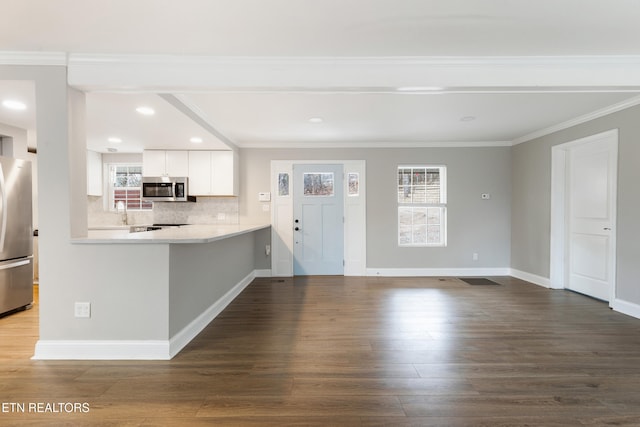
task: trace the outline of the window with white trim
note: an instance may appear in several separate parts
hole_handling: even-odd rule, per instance
[[[143,200],[141,196],[142,194],[142,164],[110,164],[108,168],[109,172],[108,193],[109,197],[108,204],[109,211],[130,210],[151,210],[153,205],[151,201]]]
[[[399,166],[397,174],[398,194],[398,246],[446,246],[446,166]]]

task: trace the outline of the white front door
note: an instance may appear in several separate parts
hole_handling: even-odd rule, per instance
[[[567,177],[568,203],[568,243],[567,288],[608,302],[613,295],[615,275],[615,224],[617,157],[617,138],[604,137],[570,148],[568,155],[568,173]]]
[[[296,164],[293,168],[294,220],[293,228],[294,246],[294,275],[344,275],[344,231],[343,166],[339,164],[320,165]]]

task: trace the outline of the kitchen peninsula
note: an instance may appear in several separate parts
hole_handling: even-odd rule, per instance
[[[80,244],[110,244],[119,243],[162,244],[171,243],[175,244],[198,243],[209,243],[218,240],[225,239],[270,227],[269,225],[245,225],[236,224],[232,225],[184,225],[164,228],[157,230],[142,232],[130,232],[130,227],[120,228],[89,230],[87,238],[72,239],[72,242]]]
[[[34,359],[171,359],[210,322],[256,277],[269,274],[268,266],[269,254],[266,246],[270,244],[270,225],[230,225],[191,225],[130,234],[127,230],[89,230],[87,236],[71,239],[72,244],[78,248],[78,271],[71,271],[68,275],[82,275],[84,285],[76,291],[80,296],[76,303],[89,304],[89,314],[75,312],[75,327],[72,332],[78,339],[41,340],[37,343]]]

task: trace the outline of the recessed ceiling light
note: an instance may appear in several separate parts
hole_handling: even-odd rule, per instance
[[[203,142],[203,139],[199,137],[192,137],[191,139],[190,137],[190,142],[198,144]]]
[[[150,116],[155,114],[155,110],[152,109],[152,108],[144,106],[141,106],[137,108],[136,107],[136,111],[141,114],[143,115]]]
[[[115,143],[122,143],[122,139],[118,137],[109,137],[108,140],[108,142]]]
[[[313,117],[308,120],[311,123],[322,123],[323,121],[323,119],[319,117]]]
[[[474,116],[465,116],[460,118],[460,121],[467,122],[469,122],[474,120],[477,118]]]
[[[12,100],[8,99],[9,100],[3,100],[2,105],[6,108],[14,110],[24,110],[28,107],[25,106],[27,105],[22,102],[16,100]]]

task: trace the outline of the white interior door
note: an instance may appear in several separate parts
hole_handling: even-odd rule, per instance
[[[617,160],[617,139],[606,137],[572,147],[569,151],[567,175],[568,192],[567,203],[568,221],[567,288],[608,302],[613,295],[615,276],[615,223]]]
[[[293,252],[294,270],[294,275],[344,275],[344,229],[343,166],[338,164],[321,165],[303,164],[297,164],[293,166],[294,222],[294,248]]]

